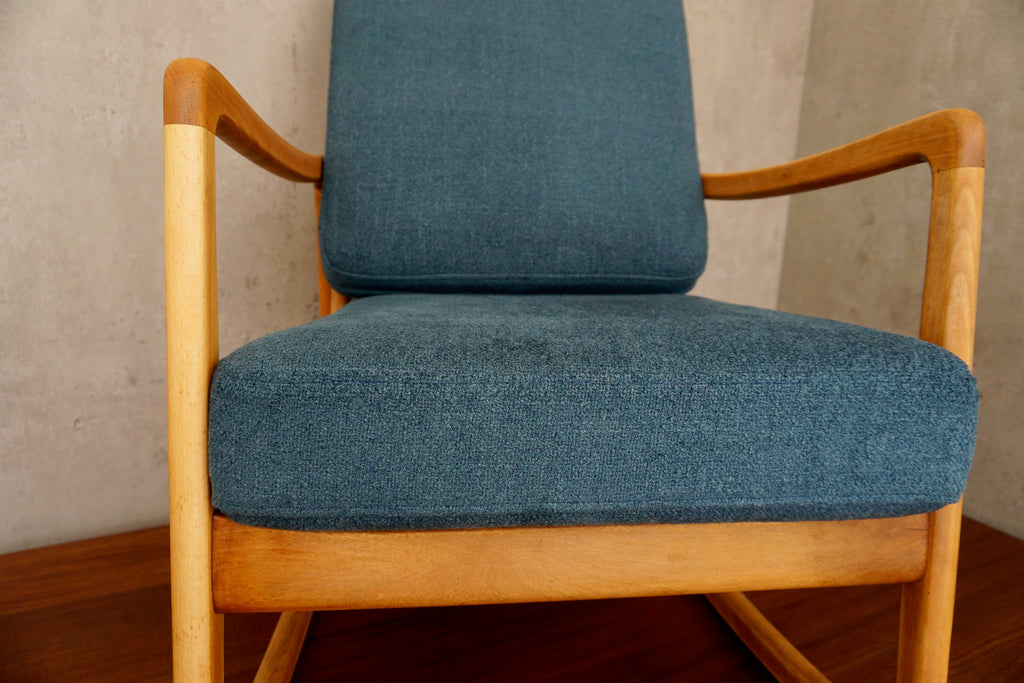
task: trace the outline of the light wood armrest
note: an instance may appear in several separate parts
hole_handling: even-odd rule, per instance
[[[168,454],[172,577],[171,582],[175,680],[220,680],[223,676],[223,619],[213,610],[210,565],[212,525],[207,454],[208,394],[210,379],[219,357],[217,298],[215,179],[214,151],[217,136],[261,167],[289,180],[320,183],[322,175],[323,157],[302,152],[283,140],[261,119],[218,71],[199,59],[179,59],[169,65],[164,76],[165,225],[168,397]],[[285,653],[297,649],[302,620],[289,619],[278,650]],[[269,664],[272,669],[283,662],[275,657]]]
[[[932,190],[928,245],[919,338],[952,351],[970,367],[973,361],[984,181],[985,127],[979,116],[965,109],[949,109],[930,114],[832,150],[777,166],[732,174],[703,174],[704,197],[718,199],[744,199],[770,197],[829,187],[924,162],[931,166]],[[920,580],[904,584],[901,610],[898,676],[899,681],[945,680],[949,658],[962,501],[929,513],[926,571]],[[781,680],[819,680],[817,671],[774,629],[741,593],[727,596],[711,596],[712,602],[759,659]]]
[[[846,145],[812,156],[779,165],[745,172],[702,175],[705,197],[717,199],[743,199],[771,197],[823,188],[868,177],[927,161],[934,172],[967,167],[984,167],[985,129],[979,115],[964,109],[948,109],[926,115]]]
[[[920,337],[954,352],[970,366],[973,359],[986,135],[984,124],[978,115],[966,109],[948,109],[926,115],[838,148],[781,165],[744,172],[725,174],[706,174],[702,176],[705,197],[716,199],[745,199],[771,197],[829,187],[924,162],[931,166],[932,191],[928,250],[922,306]]]
[[[211,65],[199,59],[185,58],[176,60],[167,67],[164,78],[164,124],[182,124],[198,126],[209,130],[241,154],[267,170],[293,181],[317,182],[322,176],[322,156],[307,154],[288,143],[263,121],[223,76]]]

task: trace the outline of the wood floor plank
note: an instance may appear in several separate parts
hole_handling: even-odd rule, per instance
[[[140,675],[136,680],[169,680],[170,652],[166,638],[161,638],[170,615],[169,592],[164,585],[65,603],[58,607],[20,611],[0,616],[0,647],[4,653],[0,665],[0,681],[111,681],[110,675],[119,675],[126,681],[129,675]]]
[[[77,600],[116,594],[168,584],[170,576],[168,554],[169,534],[167,526],[47,547],[0,556],[0,614],[11,614],[26,610],[55,607]],[[16,581],[1,580],[4,577],[17,577]]]
[[[958,587],[951,659],[953,669],[966,680],[1024,682],[1024,543],[970,519],[964,519],[965,540],[960,553],[960,580]]]
[[[951,654],[950,681],[1024,682],[1024,542],[972,520],[964,518]],[[750,597],[783,633],[834,681],[894,680],[896,668],[896,643],[900,589],[893,585],[755,593]]]

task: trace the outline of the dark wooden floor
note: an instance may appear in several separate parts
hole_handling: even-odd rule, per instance
[[[295,681],[731,681],[771,681],[700,596],[501,606],[321,613],[315,616]],[[168,681],[170,665],[167,530],[162,528],[25,552],[0,557],[0,681]],[[965,522],[951,672],[952,681],[1024,681],[1024,543],[969,520]],[[890,681],[894,675],[898,588],[883,587],[761,593],[754,600],[826,674],[838,681]],[[275,622],[274,615],[229,615],[226,619],[228,680],[250,680]]]

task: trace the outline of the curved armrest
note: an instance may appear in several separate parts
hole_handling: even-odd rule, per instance
[[[322,175],[322,157],[305,153],[286,142],[263,121],[223,76],[211,65],[201,60],[187,58],[175,60],[166,68],[164,79],[164,124],[182,124],[199,126],[212,132],[241,154],[267,170],[290,180],[310,182],[319,181]]]
[[[214,643],[223,626],[222,617],[213,611],[210,555],[212,530],[207,452],[208,387],[219,356],[217,297],[215,182],[215,135],[263,168],[290,180],[320,183],[323,157],[304,153],[283,140],[252,109],[219,72],[204,61],[183,58],[169,64],[164,76],[165,220],[169,492],[172,548],[176,548],[171,590],[172,608],[177,615],[172,636],[176,643],[174,669],[176,678],[209,678],[210,671],[190,670],[189,649],[195,652],[199,642]],[[206,651],[214,671],[222,667],[222,653]]]
[[[702,175],[705,197],[717,199],[744,199],[770,197],[818,189],[868,177],[927,161],[934,172],[967,167],[984,167],[985,129],[980,117],[971,111],[963,109],[948,109],[926,115],[854,142],[819,154],[776,166],[736,173]]]
[[[920,338],[953,351],[970,366],[973,358],[986,136],[984,124],[978,114],[962,109],[948,109],[924,116],[838,148],[778,166],[731,174],[707,174],[702,176],[705,198],[740,199],[770,197],[822,188],[860,179],[923,162],[929,163],[932,171],[932,193],[928,248],[922,307]]]

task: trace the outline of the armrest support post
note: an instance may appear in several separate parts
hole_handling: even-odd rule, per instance
[[[946,348],[955,353],[970,367],[973,357],[980,250],[984,169],[977,166],[934,171],[927,260],[921,319],[920,338]]]
[[[164,77],[165,190],[165,233],[168,379],[168,450],[169,472],[173,666],[175,680],[218,681],[223,679],[223,618],[214,611],[212,599],[212,513],[208,467],[208,387],[219,357],[216,264],[215,185],[215,142],[217,137],[261,167],[287,179],[320,184],[323,157],[302,152],[283,140],[264,122],[216,69],[201,60],[181,59],[169,64]]]
[[[783,165],[741,173],[703,175],[705,198],[730,199],[770,197],[828,187],[924,162],[932,169],[932,191],[927,258],[919,338],[946,348],[972,366],[980,253],[986,132],[983,122],[974,112],[958,109],[936,112],[844,146]],[[920,580],[904,584],[901,610],[898,673],[899,681],[945,680],[949,661],[962,500],[928,514],[929,535],[925,573]]]
[[[169,469],[172,624],[175,680],[222,681],[222,617],[214,613],[212,600],[211,561],[212,519],[207,454],[208,386],[218,358],[214,166],[214,134],[200,126],[165,124],[165,245],[167,314],[168,430],[168,465]]]

